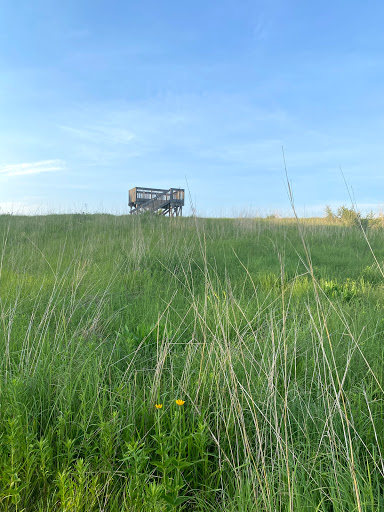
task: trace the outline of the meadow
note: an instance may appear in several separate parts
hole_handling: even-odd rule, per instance
[[[362,229],[316,219],[301,221],[270,219],[212,219],[72,214],[27,217],[0,215],[0,305],[1,309],[0,418],[0,511],[166,511],[273,512],[277,511],[370,512],[384,510],[384,274],[384,229],[379,226]]]

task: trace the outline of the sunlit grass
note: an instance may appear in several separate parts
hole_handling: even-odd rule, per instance
[[[213,219],[132,217],[83,214],[40,217],[0,216],[1,239],[0,288],[1,323],[0,428],[0,510],[121,511],[211,510],[234,511],[374,511],[384,509],[383,325],[383,280],[360,229],[306,220],[301,229],[310,253],[310,263],[295,223],[282,219]],[[381,228],[366,233],[380,266],[384,260]]]

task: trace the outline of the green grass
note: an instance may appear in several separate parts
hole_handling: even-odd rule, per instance
[[[301,229],[291,220],[160,218],[78,214],[37,217],[0,216],[0,339],[2,355],[0,366],[0,510],[27,511],[267,511],[370,512],[384,510],[384,280],[361,229],[312,220],[301,223]],[[383,228],[368,229],[367,236],[380,266],[384,261]]]

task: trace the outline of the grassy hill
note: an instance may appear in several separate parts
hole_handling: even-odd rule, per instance
[[[0,347],[0,510],[28,511],[167,511],[171,510],[222,511],[375,511],[384,509],[384,276],[384,232],[382,228],[366,230],[376,261],[361,229],[314,219],[298,224],[289,220],[168,218],[77,214],[34,217],[0,216]]]

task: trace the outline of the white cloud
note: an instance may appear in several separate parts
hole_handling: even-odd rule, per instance
[[[65,166],[65,162],[58,159],[52,160],[47,160],[35,162],[6,165],[0,166],[0,176],[14,176],[27,175],[38,174],[48,172],[54,172],[58,171],[63,170]]]
[[[103,126],[93,126],[82,128],[74,128],[70,126],[61,126],[61,129],[74,136],[80,139],[93,142],[97,144],[101,143],[120,144],[126,144],[130,143],[135,139],[135,135],[130,131],[123,128],[110,125]]]

